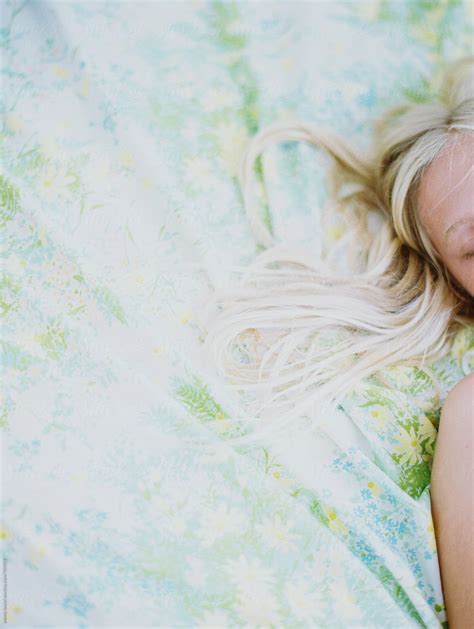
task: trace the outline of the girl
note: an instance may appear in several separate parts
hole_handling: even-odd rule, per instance
[[[444,70],[437,97],[428,102],[402,104],[387,111],[374,125],[373,144],[368,156],[361,156],[336,135],[305,124],[275,124],[259,132],[251,141],[242,162],[241,181],[245,206],[252,226],[261,244],[268,248],[246,270],[244,282],[232,291],[217,293],[207,312],[205,345],[212,350],[216,365],[242,389],[252,389],[261,394],[268,419],[260,433],[281,429],[298,414],[312,407],[316,418],[318,406],[325,400],[335,405],[355,383],[397,362],[423,365],[448,353],[457,329],[474,322],[474,176],[473,172],[474,106],[474,55],[457,60]],[[455,629],[474,625],[473,592],[472,431],[473,373],[458,383],[445,399],[432,471],[431,497],[444,593],[450,627]],[[254,162],[268,142],[301,140],[325,149],[334,160],[329,175],[330,200],[324,217],[337,212],[346,222],[347,234],[340,242],[349,256],[344,270],[340,268],[340,249],[333,251],[327,246],[318,260],[301,250],[276,244],[257,214],[252,178]],[[246,351],[247,362],[236,362],[231,352],[237,345]],[[334,342],[321,346],[322,333]]]

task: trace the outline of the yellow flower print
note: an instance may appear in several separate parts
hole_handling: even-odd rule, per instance
[[[43,544],[45,543],[40,543],[31,550],[31,560],[35,563],[36,563],[47,554],[47,550],[45,545]]]
[[[90,85],[90,81],[88,78],[84,78],[81,84],[81,88],[79,92],[79,95],[84,98],[88,98],[87,97],[89,93]]]
[[[387,408],[379,405],[374,405],[371,409],[369,415],[373,419],[377,426],[380,430],[384,430],[393,418],[391,414]]]
[[[55,168],[49,167],[47,171],[40,177],[39,186],[41,195],[50,200],[61,196],[67,191],[67,187],[74,181],[74,175],[68,172],[66,166],[62,166]]]
[[[190,320],[192,316],[192,313],[188,311],[186,311],[181,315],[179,319],[180,323],[184,325],[188,323]]]
[[[214,420],[209,420],[207,423],[208,426],[213,429],[219,434],[223,434],[227,431],[231,430],[235,425],[235,421],[230,418],[225,418],[224,412],[217,412]]]
[[[71,74],[69,68],[62,66],[55,66],[54,70],[54,74],[58,77],[62,79],[69,79]]]
[[[368,1],[364,0],[359,2],[358,6],[358,10],[361,17],[370,22],[376,21],[379,13],[379,0],[374,0]]]
[[[374,496],[377,497],[381,494],[382,490],[380,486],[376,483],[372,481],[367,482],[367,486]]]
[[[281,472],[276,470],[276,471],[271,472],[271,474],[283,488],[286,488],[295,483],[294,479],[282,476]]]
[[[4,528],[0,528],[0,539],[5,540],[9,538],[10,538],[10,534],[8,530]]]
[[[118,157],[119,161],[122,166],[126,169],[131,169],[135,166],[135,162],[134,158],[129,150],[125,149],[123,149],[119,152]]]
[[[410,427],[409,432],[404,429],[396,436],[397,441],[399,441],[399,445],[394,448],[393,453],[401,455],[400,463],[404,465],[405,464],[413,465],[423,461],[421,450],[420,438],[416,433],[413,427]]]
[[[7,128],[14,133],[23,130],[24,126],[22,118],[15,112],[10,112],[5,115],[4,120]]]
[[[426,528],[426,530],[428,534],[428,544],[431,551],[432,553],[437,552],[437,547],[435,534],[434,527],[432,519],[430,519],[430,521]]]
[[[246,145],[248,141],[248,134],[245,127],[233,121],[219,124],[216,131],[219,149],[225,169],[228,175],[232,177],[238,176],[241,159]]]
[[[14,621],[16,616],[20,614],[22,612],[22,608],[18,605],[17,604],[13,604],[8,606],[6,612],[7,620],[11,622],[12,621]]]
[[[146,190],[150,190],[153,188],[154,182],[152,178],[148,176],[143,176],[141,182],[142,180],[142,187]]]
[[[330,508],[324,507],[324,510],[329,520],[328,525],[332,530],[339,534],[346,536],[349,532],[347,528],[344,524],[340,519],[334,509]]]

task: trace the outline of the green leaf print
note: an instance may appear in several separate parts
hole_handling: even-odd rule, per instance
[[[259,113],[258,109],[259,87],[258,81],[245,54],[247,43],[247,37],[240,33],[236,33],[234,28],[239,19],[239,10],[235,2],[219,2],[212,2],[210,23],[217,43],[221,49],[231,51],[235,53],[229,63],[229,73],[242,94],[242,106],[238,109],[237,114],[244,122],[250,137],[256,134],[259,128]],[[260,208],[262,221],[270,232],[273,233],[272,220],[264,190],[265,190],[262,157],[257,156],[254,167],[257,185],[259,189],[262,207]],[[264,245],[258,244],[257,249],[262,249]],[[235,184],[238,188],[238,180]]]
[[[93,293],[99,304],[105,309],[108,314],[110,314],[124,324],[127,324],[122,307],[117,297],[105,286],[101,286],[94,289]]]
[[[433,97],[433,90],[432,86],[430,82],[427,78],[422,78],[419,83],[415,86],[409,86],[402,89],[402,93],[406,99],[414,103],[419,103],[419,104],[431,101]]]
[[[215,29],[217,39],[219,43],[223,48],[240,49],[244,48],[246,44],[246,39],[244,35],[232,32],[228,27],[240,16],[235,2],[227,2],[217,1],[212,3],[212,8],[213,14],[212,19],[212,23]]]
[[[15,186],[0,174],[0,228],[4,228],[7,222],[13,219],[16,214],[21,210],[20,205],[20,192]]]
[[[409,387],[411,394],[416,395],[423,391],[428,387],[432,386],[432,382],[428,375],[422,370],[415,366],[413,371],[414,375],[414,378],[411,382]]]
[[[215,401],[210,393],[206,384],[195,375],[192,375],[192,383],[183,383],[176,391],[177,395],[186,406],[190,412],[204,422],[224,419],[226,416],[221,406]]]
[[[51,358],[59,358],[61,352],[65,350],[67,346],[66,337],[66,333],[59,320],[53,320],[48,323],[46,333],[38,335],[35,338],[46,351]]]
[[[329,526],[329,520],[320,503],[317,499],[313,498],[310,504],[310,511],[318,518],[321,523],[327,527]]]
[[[392,0],[380,0],[377,15],[378,21],[395,22],[406,24],[409,28],[413,38],[432,50],[433,54],[439,57],[439,61],[442,62],[443,48],[445,42],[451,35],[453,26],[456,18],[455,9],[463,10],[463,0],[446,0],[442,3],[437,0],[411,0],[405,3],[399,3]]]
[[[10,311],[14,311],[18,309],[18,304],[16,300],[16,296],[20,290],[20,285],[7,275],[4,273],[0,275],[0,317],[6,316]]]
[[[425,627],[423,620],[403,588],[396,580],[390,570],[383,565],[379,565],[378,578],[391,593],[399,603],[403,609],[405,609],[410,616],[420,624],[420,626]]]
[[[281,464],[277,463],[273,463],[270,458],[269,452],[266,448],[262,448],[264,455],[264,465],[265,473],[269,473],[272,468],[282,468]]]
[[[397,404],[391,399],[387,396],[374,390],[372,390],[369,395],[365,396],[367,401],[362,404],[357,405],[361,408],[376,406],[387,407],[393,411],[398,408]]]
[[[430,466],[426,463],[419,464],[403,467],[401,469],[399,482],[399,486],[411,496],[415,499],[419,498],[431,480],[431,475]],[[393,458],[396,460],[394,455]]]
[[[5,408],[1,410],[0,415],[0,429],[3,429],[8,430],[9,428],[8,415],[9,415],[8,410]]]

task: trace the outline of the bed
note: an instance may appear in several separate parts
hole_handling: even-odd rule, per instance
[[[325,125],[365,147],[371,118],[401,97],[425,99],[433,71],[445,60],[471,51],[472,2],[227,2],[185,2],[7,2],[2,5],[3,108],[1,194],[2,255],[1,286],[3,390],[0,419],[2,435],[2,545],[6,620],[18,627],[447,627],[430,505],[430,471],[442,403],[451,387],[473,369],[474,329],[460,329],[450,354],[430,367],[442,383],[437,390],[422,369],[396,365],[386,371],[384,383],[369,379],[359,384],[310,437],[302,439],[297,427],[257,448],[233,447],[226,440],[236,404],[202,353],[196,316],[204,295],[227,282],[231,265],[249,263],[259,252],[242,203],[238,181],[239,160],[249,138],[267,123],[298,120]],[[325,156],[303,143],[287,143],[266,149],[258,176],[264,194],[263,217],[275,235],[319,247],[323,238],[338,240],[339,226],[321,231],[319,211],[325,197]],[[208,439],[205,452],[189,446],[190,435]]]

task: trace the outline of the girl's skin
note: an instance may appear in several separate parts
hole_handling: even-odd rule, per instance
[[[422,176],[418,201],[419,216],[430,240],[450,273],[467,292],[474,297],[474,131],[462,135],[456,142],[452,140]]]
[[[460,381],[449,393],[442,409],[431,477],[431,503],[443,590],[450,629],[466,629],[474,627],[474,496],[473,483],[474,467],[473,444],[474,408],[474,372]],[[419,199],[420,218],[430,239],[450,273],[467,292],[474,297],[474,133],[464,135],[458,144],[451,143],[431,165],[422,177]]]
[[[442,409],[431,479],[431,497],[433,518],[447,615],[450,629],[471,629],[474,625],[474,535],[474,508],[473,483],[474,467],[473,442],[474,372],[460,381],[449,393]]]

